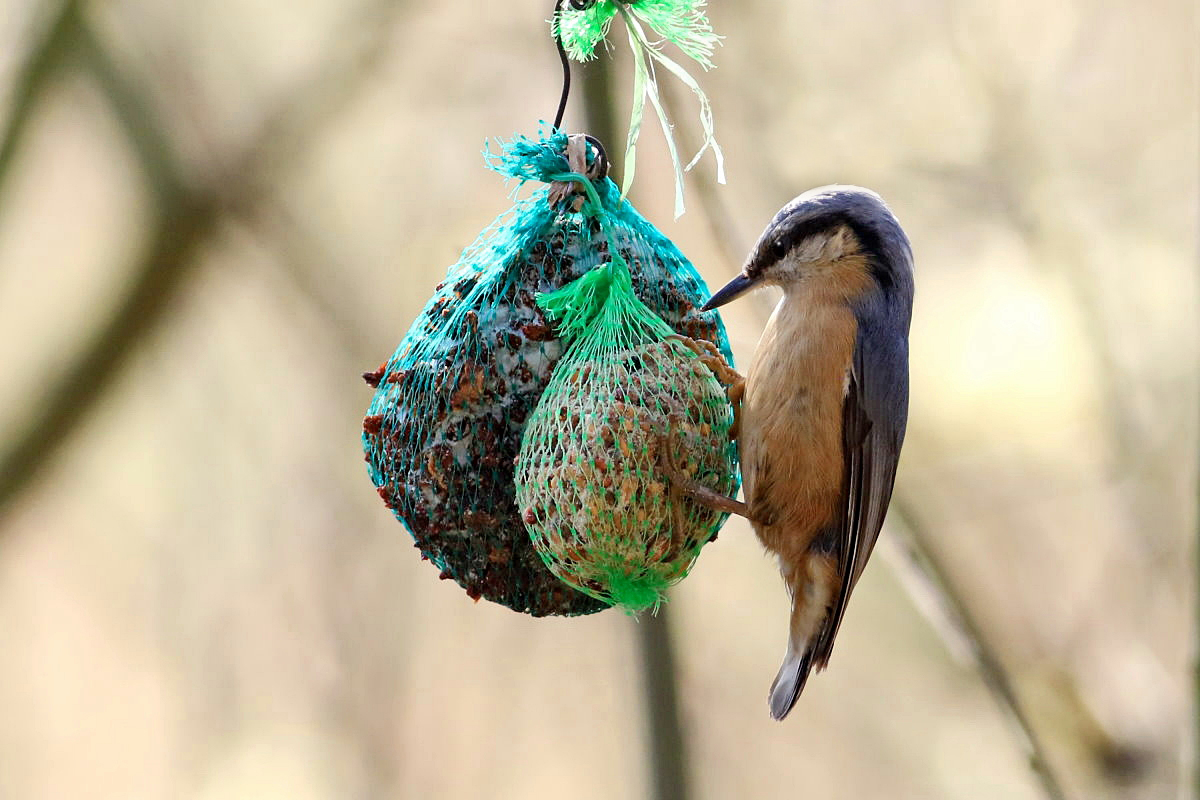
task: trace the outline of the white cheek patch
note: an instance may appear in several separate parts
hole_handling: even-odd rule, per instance
[[[809,237],[801,245],[793,251],[795,259],[802,263],[809,263],[821,260],[824,258],[828,237],[821,235]]]
[[[836,261],[853,252],[855,243],[853,235],[847,227],[842,226],[828,233],[809,237],[794,251],[795,259],[802,263],[820,263]]]
[[[852,253],[855,248],[855,238],[847,227],[841,226],[827,240],[825,251],[826,258],[832,262]]]

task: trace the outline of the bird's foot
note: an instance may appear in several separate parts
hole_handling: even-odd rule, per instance
[[[702,505],[716,511],[735,514],[751,519],[748,505],[701,484],[686,474],[678,462],[676,430],[669,427],[667,434],[659,434],[659,461],[663,471],[670,482],[672,494],[680,493],[685,494]]]
[[[736,440],[740,434],[743,403],[746,385],[745,378],[730,370],[736,377],[736,381],[727,387],[726,394],[733,410],[733,421],[730,428],[729,435],[730,440]]]
[[[706,340],[698,340],[680,335],[676,337],[682,344],[695,353],[698,357],[713,373],[721,384],[726,387],[726,395],[733,409],[734,418],[728,437],[733,440],[739,436],[741,424],[742,401],[745,391],[745,378],[728,364],[719,350],[713,343]]]

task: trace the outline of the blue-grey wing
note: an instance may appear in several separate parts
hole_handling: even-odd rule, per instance
[[[891,497],[901,448],[905,434],[908,406],[908,315],[905,307],[903,317],[861,318],[843,405],[844,516],[839,520],[840,535],[837,551],[841,581],[840,591],[816,648],[816,663],[821,666],[827,662],[851,592],[864,569],[879,535]]]

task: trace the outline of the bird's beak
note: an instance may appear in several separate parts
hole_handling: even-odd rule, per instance
[[[739,297],[757,286],[758,281],[749,277],[744,273],[737,276],[710,298],[704,305],[701,310],[708,311],[724,305]]]

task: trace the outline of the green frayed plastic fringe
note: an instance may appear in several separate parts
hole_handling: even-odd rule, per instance
[[[721,38],[713,32],[704,10],[706,0],[639,0],[633,3],[619,3],[614,0],[600,0],[584,11],[565,6],[552,20],[552,31],[562,42],[569,56],[578,62],[594,59],[596,47],[607,35],[612,20],[622,9],[618,6],[625,6],[664,40],[673,44],[705,69],[713,68],[711,57]]]
[[[569,56],[581,62],[593,58],[598,44],[606,37],[614,17],[619,13],[625,22],[634,59],[634,94],[625,154],[625,169],[621,187],[622,197],[627,195],[636,171],[636,146],[646,101],[650,102],[663,128],[675,173],[675,218],[685,213],[682,173],[692,168],[710,147],[716,161],[718,183],[725,183],[723,152],[716,141],[710,102],[693,77],[680,65],[662,52],[663,41],[672,43],[707,70],[713,66],[711,57],[720,38],[712,30],[704,10],[705,0],[639,0],[633,3],[601,0],[588,9],[580,11],[566,6],[552,18],[552,31],[561,41]],[[672,125],[667,115],[657,87],[656,65],[666,69],[693,91],[700,105],[700,119],[704,139],[699,150],[686,166],[682,164],[674,138]],[[652,42],[643,28],[643,23],[662,39]]]
[[[551,182],[556,175],[569,172],[570,167],[564,154],[568,138],[566,133],[552,132],[535,140],[519,134],[509,140],[495,139],[500,152],[492,153],[490,144],[485,146],[483,153],[486,166],[494,171],[511,178],[517,178],[523,185],[526,181]]]
[[[631,277],[626,263],[618,256],[613,261],[595,268],[571,283],[555,291],[538,295],[536,302],[556,328],[558,334],[567,344],[580,347],[580,357],[589,358],[593,349],[608,351],[633,348],[670,337],[674,332],[656,313],[642,302],[633,291]]]
[[[609,573],[606,584],[614,604],[623,608],[628,614],[633,615],[648,609],[655,613],[665,598],[666,590],[670,588],[670,582],[650,572],[646,572],[640,575],[630,575],[626,569],[617,568]]]

